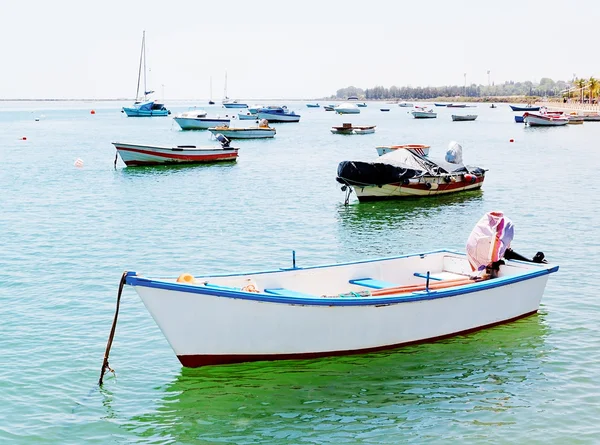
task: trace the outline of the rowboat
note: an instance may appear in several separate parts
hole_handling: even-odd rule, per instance
[[[448,105],[444,103],[435,103],[433,104],[437,107],[445,107]]]
[[[402,144],[404,145],[382,146],[377,146],[376,150],[379,156],[392,152],[399,149],[405,149],[410,150],[421,156],[429,156],[430,145],[414,144]]]
[[[465,104],[447,104],[446,107],[449,108],[465,108],[468,106]]]
[[[523,115],[524,121],[527,125],[532,126],[562,126],[568,124],[568,117],[561,115],[555,115],[547,114],[549,115],[536,114],[525,112]]]
[[[351,192],[355,193],[360,202],[380,200],[428,197],[480,189],[485,181],[485,168],[464,165],[462,161],[462,148],[457,142],[451,142],[443,160],[435,160],[421,155],[413,150],[395,150],[389,153],[381,155],[376,161],[341,161],[338,166],[336,181],[342,184],[342,189],[346,194],[345,202],[348,203]]]
[[[321,106],[318,103],[314,104],[308,103],[305,105],[309,108],[318,108]]]
[[[216,117],[206,117],[206,112],[202,110],[197,111],[188,111],[179,114],[172,119],[180,126],[182,130],[205,130],[211,127],[217,126],[228,125],[230,122],[230,117],[228,116],[222,118],[218,116]]]
[[[389,112],[390,110],[390,108],[380,108],[380,111],[385,112]]]
[[[540,107],[530,106],[519,106],[509,105],[512,111],[539,111],[540,109]]]
[[[361,108],[367,107],[367,105],[364,101],[363,103],[357,103],[356,105]]]
[[[411,108],[415,105],[413,103],[409,103],[404,101],[399,103],[398,104],[399,107],[407,108]]]
[[[268,123],[261,122],[258,126],[246,127],[229,127],[225,126],[209,128],[209,131],[215,135],[221,134],[230,139],[249,139],[272,138],[276,135],[276,129],[268,126]]]
[[[541,251],[532,260],[512,253],[508,247],[513,234],[512,223],[499,212],[489,212],[477,223],[467,242],[466,254],[447,249],[376,259],[299,268],[293,260],[292,267],[250,273],[198,276],[185,273],[173,278],[158,278],[127,271],[120,282],[133,287],[184,367],[192,367],[267,360],[302,359],[354,354],[397,348],[404,345],[437,340],[510,322],[537,313],[550,274],[557,272],[559,266],[546,263]],[[104,359],[107,365],[109,347]]]
[[[229,147],[229,140],[221,136],[216,138],[221,142],[221,148],[209,147],[197,147],[193,145],[181,145],[173,147],[165,146],[155,146],[114,142],[113,144],[122,160],[127,167],[176,164],[192,164],[227,161],[235,161],[238,156],[238,148]],[[115,156],[115,166],[117,159]]]
[[[257,114],[249,112],[243,113],[238,113],[238,115],[237,115],[239,120],[258,120],[258,118]]]
[[[343,123],[343,126],[333,126],[330,131],[334,134],[343,134],[347,135],[352,134],[371,134],[375,132],[376,126],[355,126],[350,123]]]
[[[427,118],[435,118],[437,117],[437,113],[433,112],[433,110],[431,109],[427,110],[424,108],[417,108],[411,112],[414,118],[418,119]]]
[[[474,121],[479,116],[475,115],[452,115],[452,121]]]

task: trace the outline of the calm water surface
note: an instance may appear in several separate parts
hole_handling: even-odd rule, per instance
[[[276,139],[242,142],[237,164],[165,168],[113,168],[115,153],[111,141],[212,145],[208,132],[181,132],[171,118],[129,119],[119,112],[120,103],[4,103],[0,104],[0,350],[0,443],[237,443],[244,444],[515,443],[592,444],[600,442],[600,352],[596,255],[600,250],[599,197],[600,123],[554,128],[527,128],[514,122],[509,106],[469,108],[480,116],[475,122],[452,122],[449,115],[466,111],[439,108],[437,120],[414,120],[405,109],[393,106],[384,114],[374,102],[358,116],[344,117],[289,101],[287,105],[303,115],[300,124],[277,124]],[[562,269],[550,278],[539,315],[475,334],[389,352],[319,360],[245,364],[195,369],[183,369],[132,288],[125,289],[111,360],[118,378],[108,378],[102,390],[96,385],[114,309],[118,281],[124,269],[156,275],[203,274],[288,267],[295,249],[299,266],[386,256],[444,248],[463,249],[471,228],[487,210],[503,210],[516,224],[515,250],[529,256],[540,250]],[[348,207],[334,177],[338,161],[376,159],[375,145],[422,142],[432,146],[432,154],[443,154],[451,139],[462,143],[466,163],[490,169],[482,191],[428,200],[358,204],[354,197]],[[378,125],[376,134],[359,136],[331,135],[329,127],[344,122]],[[185,111],[192,103],[169,104],[174,112]],[[72,165],[77,158],[84,160],[83,169]],[[216,105],[210,112],[226,113]]]

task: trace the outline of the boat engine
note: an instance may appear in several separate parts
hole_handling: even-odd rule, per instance
[[[222,134],[220,133],[218,133],[215,137],[221,144],[222,148],[229,148],[230,140]]]

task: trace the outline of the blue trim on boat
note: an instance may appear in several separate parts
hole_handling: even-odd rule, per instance
[[[296,298],[319,298],[319,297],[312,295],[300,292],[282,288],[273,288],[271,289],[264,289],[264,292],[270,294],[281,296]]]
[[[254,293],[224,289],[213,289],[203,286],[197,286],[172,282],[159,281],[148,278],[138,277],[135,272],[126,272],[126,284],[130,285],[199,294],[256,301],[297,305],[330,306],[369,306],[385,304],[386,305],[405,302],[421,301],[448,297],[491,289],[535,278],[558,271],[559,266],[555,266],[548,269],[543,269],[523,274],[492,279],[435,291],[421,291],[400,295],[380,297],[368,297],[349,299],[341,297],[324,298],[320,297],[293,297],[263,293]],[[366,261],[353,262],[328,266],[316,266],[306,269],[342,266],[350,264],[360,264],[373,262],[382,260],[364,260]],[[416,254],[384,259],[406,258],[412,256],[423,256],[427,254]],[[257,272],[262,274],[269,273],[283,273],[276,270],[265,272]],[[446,250],[441,250],[434,253],[458,253]],[[251,274],[232,274],[222,276],[238,276]]]
[[[414,273],[413,275],[420,278],[433,280],[436,281],[440,281],[444,280],[442,278],[434,277],[430,275],[419,273]]]
[[[395,287],[399,286],[398,284],[370,278],[362,278],[360,279],[355,279],[349,280],[350,284],[361,286],[374,289],[379,289]]]

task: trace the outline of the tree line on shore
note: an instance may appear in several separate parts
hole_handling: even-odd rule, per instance
[[[420,87],[414,87],[406,86],[402,87],[392,86],[388,88],[381,86],[376,86],[365,89],[351,86],[337,90],[336,94],[330,97],[334,99],[344,99],[353,96],[368,100],[395,99],[429,99],[443,97],[454,97],[458,96],[470,98],[513,96],[534,96],[554,98],[568,97],[583,101],[592,100],[599,95],[600,82],[592,77],[588,79],[582,78],[567,82],[562,80],[555,81],[549,78],[543,78],[538,82],[525,81],[521,82],[508,81],[498,85],[478,85],[474,84],[462,86]]]

